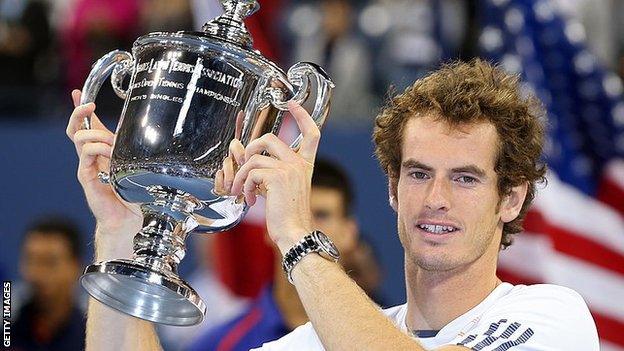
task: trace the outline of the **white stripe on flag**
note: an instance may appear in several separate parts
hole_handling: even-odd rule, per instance
[[[533,208],[538,210],[553,224],[567,229],[612,249],[624,256],[624,218],[613,209],[580,192],[573,187],[560,181],[555,173],[549,172],[548,177],[548,186],[544,189],[539,189]]]
[[[512,272],[516,271],[524,277],[528,278],[534,281],[545,282],[544,271],[544,262],[554,249],[552,248],[551,241],[547,236],[524,232],[514,237],[513,244],[499,254],[499,267],[506,269]]]
[[[538,235],[526,235],[520,234],[509,249],[500,254],[499,267],[522,276],[527,276],[543,282],[566,286],[576,291],[583,296],[591,310],[614,319],[624,322],[624,304],[619,303],[624,295],[624,278],[620,275],[573,257],[566,255],[554,250],[548,239]]]
[[[624,159],[615,159],[610,161],[605,168],[605,175],[620,188],[624,191]]]

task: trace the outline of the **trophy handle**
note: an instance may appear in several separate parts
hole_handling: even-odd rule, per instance
[[[328,74],[319,66],[313,63],[307,62],[299,62],[289,69],[287,74],[288,80],[293,86],[295,90],[291,100],[301,104],[308,98],[310,90],[310,77],[314,78],[316,83],[316,99],[313,112],[311,116],[319,128],[322,127],[329,112],[331,92],[335,86]],[[280,110],[284,111],[288,110],[287,105],[287,101],[279,101],[278,96],[274,94],[269,93],[271,103]],[[301,132],[291,145],[292,148],[297,148],[302,140]]]
[[[112,86],[116,94],[123,99],[127,98],[128,89],[123,89],[122,84],[124,76],[132,72],[134,64],[134,60],[131,54],[125,51],[115,50],[100,58],[92,67],[92,69],[83,86],[80,104],[84,104],[94,102],[101,87],[105,80],[112,74],[111,79]],[[90,116],[85,116],[83,120],[83,129],[91,129],[91,125]]]

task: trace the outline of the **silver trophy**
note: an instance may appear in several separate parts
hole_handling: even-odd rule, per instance
[[[125,101],[117,129],[111,160],[110,174],[100,174],[101,181],[109,182],[119,196],[127,202],[140,204],[144,218],[143,227],[133,238],[133,258],[100,262],[86,267],[81,283],[91,296],[105,304],[127,314],[154,322],[180,326],[197,324],[203,320],[206,308],[196,291],[178,276],[177,268],[185,253],[185,239],[189,233],[213,233],[228,229],[240,222],[248,208],[241,197],[221,196],[213,191],[215,175],[227,155],[230,141],[236,136],[244,145],[268,132],[278,134],[288,100],[304,103],[313,88],[316,96],[312,116],[320,128],[327,117],[333,82],[321,68],[311,63],[297,63],[285,73],[277,66],[252,48],[252,40],[242,20],[260,8],[256,0],[223,1],[225,14],[205,24],[202,32],[151,33],[136,39],[131,53],[115,50],[96,62],[83,88],[82,104],[94,101],[101,85],[110,75],[114,92]],[[84,128],[90,128],[89,118],[84,119]],[[301,135],[290,146],[297,147]],[[129,85],[124,89],[125,78],[129,78]]]

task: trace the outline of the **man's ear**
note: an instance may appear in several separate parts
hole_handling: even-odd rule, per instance
[[[388,185],[389,203],[392,208],[396,213],[398,210],[397,189],[398,179],[392,177],[388,177]]]
[[[500,214],[502,222],[507,223],[512,221],[517,218],[522,208],[528,189],[528,184],[529,183],[525,182],[520,185],[511,188],[511,192],[503,198],[500,207]]]

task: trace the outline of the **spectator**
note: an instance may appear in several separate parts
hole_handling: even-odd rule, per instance
[[[193,30],[194,25],[191,10],[191,3],[187,0],[150,0],[142,3],[141,8],[141,21],[142,25],[141,32],[146,33],[160,31],[168,32],[187,31]]]
[[[85,313],[77,306],[75,289],[76,283],[81,271],[81,262],[79,233],[73,224],[61,219],[46,219],[36,223],[27,231],[22,249],[21,272],[26,283],[30,286],[31,296],[19,311],[18,316],[12,327],[12,345],[15,350],[79,350],[85,348]]]
[[[437,65],[441,60],[445,60],[462,54],[462,46],[468,38],[470,17],[469,8],[471,1],[443,0],[437,1],[385,0],[374,0],[374,6],[368,7],[369,11],[364,11],[359,23],[368,35],[376,35],[380,45],[375,57],[375,70],[381,78],[379,85],[383,90],[390,86],[395,86],[398,91],[402,91],[415,80],[423,76]],[[374,16],[385,19],[378,22],[386,24],[381,25],[371,21]]]
[[[68,15],[67,25],[61,32],[61,38],[64,63],[64,77],[67,87],[81,87],[89,74],[92,64],[105,54],[115,49],[130,50],[134,41],[140,34],[140,0],[76,0]],[[98,109],[100,117],[112,118],[116,120],[120,113],[122,104],[113,91],[110,84],[104,84],[98,98]]]
[[[50,70],[54,70],[45,59],[51,49],[52,37],[48,15],[49,11],[47,4],[42,1],[32,0],[14,0],[12,1],[0,1],[0,115],[16,117],[26,116],[31,117],[38,114],[40,106],[41,86]]]
[[[332,117],[328,123],[347,123],[354,120],[371,120],[377,101],[373,93],[372,59],[366,41],[356,30],[355,22],[356,10],[351,2],[347,0],[322,0],[318,6],[306,4],[295,8],[290,16],[288,26],[294,38],[292,61],[309,61],[314,62],[326,68],[336,85],[332,102]]]

